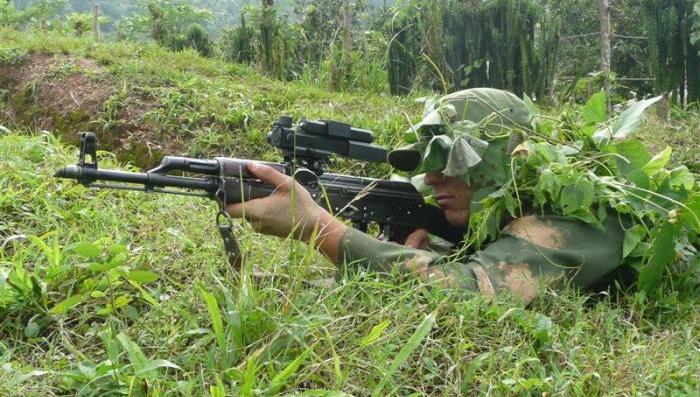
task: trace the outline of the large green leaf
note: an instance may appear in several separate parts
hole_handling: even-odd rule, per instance
[[[181,370],[179,366],[175,364],[170,361],[162,359],[157,359],[153,360],[149,360],[140,370],[136,371],[135,375],[141,377],[139,376],[149,375],[153,371],[159,368],[171,368]]]
[[[681,210],[680,217],[683,223],[691,227],[695,232],[700,233],[700,192],[695,192],[689,196],[685,204],[687,206]]]
[[[159,279],[159,275],[149,271],[133,270],[127,274],[128,279],[135,281],[141,284],[145,284],[153,282]]]
[[[600,92],[595,94],[589,99],[585,105],[582,110],[582,116],[584,120],[587,124],[603,123],[603,122],[607,121],[607,113],[606,96],[604,92]]]
[[[646,233],[646,231],[644,227],[640,225],[635,225],[625,231],[624,239],[623,244],[623,258],[629,256],[639,244]]]
[[[120,332],[116,337],[124,349],[127,353],[129,360],[133,367],[135,373],[142,373],[144,368],[146,368],[149,363],[148,359],[139,346],[134,342],[124,333]]]
[[[377,341],[387,327],[391,324],[391,320],[385,320],[378,324],[373,327],[367,336],[366,336],[360,340],[359,344],[362,348],[370,345]]]
[[[664,96],[658,96],[656,97],[637,102],[617,117],[612,125],[613,137],[619,140],[626,138],[634,133],[641,120],[643,114],[647,108],[660,100]]]
[[[101,249],[95,245],[87,242],[82,242],[77,244],[73,248],[73,250],[80,255],[87,258],[92,259],[97,258],[101,253]]]
[[[613,150],[623,158],[617,157],[616,160],[618,168],[623,175],[627,175],[636,170],[639,170],[651,160],[651,156],[643,143],[635,139],[632,139],[617,143],[613,146]]]
[[[593,138],[596,142],[603,142],[610,139],[621,140],[627,138],[633,134],[641,121],[643,113],[647,108],[660,100],[663,96],[659,96],[641,101],[635,103],[617,117],[616,117],[611,126],[603,128],[594,133]]]
[[[651,248],[650,247],[651,256],[647,264],[640,269],[639,280],[638,285],[640,290],[651,292],[657,287],[666,268],[676,256],[674,245],[674,240],[680,229],[677,224],[667,222],[656,228]]]

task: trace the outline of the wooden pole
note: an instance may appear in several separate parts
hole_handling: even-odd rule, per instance
[[[100,26],[99,22],[100,6],[96,4],[93,8],[93,34],[94,40],[96,43],[100,41]]]
[[[610,15],[609,0],[599,0],[598,4],[600,24],[601,26],[601,68],[605,78],[605,87],[607,100],[608,114],[610,118],[612,111],[610,75],[611,71],[611,38]]]
[[[345,86],[349,81],[352,70],[352,56],[351,19],[350,4],[349,0],[345,0],[343,9],[342,20],[342,80],[341,85]]]

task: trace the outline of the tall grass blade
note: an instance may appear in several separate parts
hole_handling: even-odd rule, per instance
[[[200,285],[199,289],[201,295],[205,301],[209,313],[211,318],[214,331],[220,351],[222,360],[225,358],[226,350],[226,343],[221,313],[219,309],[218,304],[214,296],[205,290]]]
[[[312,348],[309,348],[305,351],[294,360],[284,369],[276,375],[274,377],[271,381],[267,391],[267,395],[276,395],[278,391],[282,389],[286,384],[287,380],[293,375],[304,362],[309,354]]]
[[[375,388],[372,393],[372,397],[376,397],[381,396],[382,391],[386,384],[391,378],[394,373],[403,363],[418,347],[431,330],[435,322],[436,313],[434,312],[428,315],[417,328],[413,335],[409,338],[407,342],[400,350],[390,365],[389,369],[378,385]]]

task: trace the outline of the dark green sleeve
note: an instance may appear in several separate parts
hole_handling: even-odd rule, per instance
[[[539,216],[531,215],[514,220],[505,227],[498,239],[463,262],[448,261],[446,257],[427,251],[418,250],[391,243],[387,243],[350,228],[341,241],[341,263],[362,265],[378,271],[387,271],[397,265],[409,272],[415,272],[423,278],[442,286],[478,290],[488,295],[507,289],[527,303],[531,301],[542,287],[563,285],[564,281],[569,281],[576,287],[587,288],[617,267],[621,259],[624,231],[617,217],[611,214],[600,228],[577,220],[553,215]]]
[[[376,271],[389,272],[397,265],[403,271],[416,273],[427,282],[440,286],[470,290],[477,290],[476,280],[472,271],[473,265],[453,262],[445,264],[447,257],[430,251],[420,250],[389,242],[384,242],[352,228],[348,228],[340,243],[340,256],[338,266],[362,266]]]

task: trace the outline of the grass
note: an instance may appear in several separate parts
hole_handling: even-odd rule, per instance
[[[273,157],[264,140],[272,122],[282,114],[299,118],[340,120],[375,131],[377,141],[383,144],[396,144],[398,134],[406,129],[404,111],[415,117],[420,109],[411,99],[394,97],[387,95],[364,95],[356,93],[328,92],[301,82],[285,83],[262,77],[251,69],[217,60],[202,58],[195,51],[172,52],[156,45],[139,45],[124,42],[93,45],[88,40],[42,32],[24,33],[9,29],[0,29],[3,57],[36,52],[92,59],[105,68],[116,92],[99,111],[82,124],[69,124],[55,133],[74,137],[74,129],[89,129],[106,135],[134,133],[133,129],[144,129],[147,133],[146,138],[154,143],[164,139],[177,142],[174,146],[179,152],[194,156],[215,153],[224,153],[234,156]],[[143,117],[131,121],[138,126],[125,125],[119,117],[122,111],[144,105],[149,105]],[[147,160],[125,154],[122,158],[142,166]],[[23,120],[23,126],[32,126],[36,119]],[[7,102],[16,104],[17,100],[10,97]],[[70,59],[61,61],[71,65]],[[25,109],[24,114],[35,114]],[[68,68],[58,68],[65,72]],[[139,137],[142,144],[145,138]]]
[[[330,276],[334,269],[314,251],[291,242],[257,235],[246,224],[236,224],[237,234],[249,264],[261,267],[268,277],[255,278],[249,270],[237,275],[226,263],[214,224],[215,204],[202,199],[125,192],[97,191],[53,178],[56,168],[75,162],[76,151],[60,134],[38,133],[14,125],[14,132],[0,130],[0,289],[0,396],[116,395],[183,396],[508,395],[696,395],[700,390],[700,307],[696,290],[670,288],[656,297],[633,294],[596,301],[575,291],[547,291],[526,310],[503,297],[495,300],[432,288],[414,278],[353,271],[341,275],[328,287],[310,286],[306,281]],[[270,121],[282,113],[344,119],[375,130],[382,142],[391,144],[405,124],[403,109],[415,117],[417,110],[408,100],[382,96],[327,92],[298,83],[284,84],[260,77],[250,70],[185,53],[172,53],[153,46],[139,47],[129,44],[91,46],[83,40],[35,35],[13,35],[0,30],[0,43],[21,55],[22,49],[93,57],[127,88],[114,102],[144,95],[158,105],[149,117],[162,117],[163,136],[180,133],[193,142],[191,150],[211,155],[224,148],[257,155],[274,156],[260,141]],[[693,158],[698,115],[686,114],[677,135],[657,134],[674,128],[652,119],[644,130],[648,140],[685,139],[678,147],[678,162]],[[111,168],[122,167],[115,156],[103,151],[99,164]],[[221,120],[246,114],[248,129]],[[184,120],[186,133],[176,127]]]

